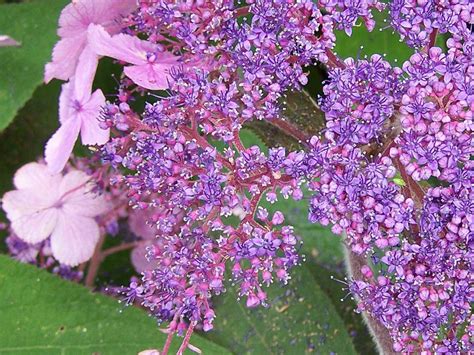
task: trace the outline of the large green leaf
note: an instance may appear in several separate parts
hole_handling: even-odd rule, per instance
[[[309,191],[305,191],[305,198],[300,201],[295,201],[290,198],[286,201],[283,197],[279,196],[279,201],[273,204],[265,202],[261,203],[272,213],[279,211],[283,212],[285,216],[285,224],[291,225],[295,228],[296,234],[302,238],[303,242],[303,246],[302,251],[308,259],[327,266],[331,269],[341,270],[344,257],[341,244],[342,242],[342,237],[333,234],[329,227],[324,227],[318,224],[311,224],[308,220],[308,208],[309,198],[311,195]]]
[[[7,127],[21,107],[25,104],[42,81],[44,64],[49,60],[53,46],[57,40],[56,31],[59,12],[68,1],[64,0],[39,0],[35,2],[19,4],[8,4],[0,5],[0,34],[8,35],[21,43],[20,47],[8,47],[0,48],[0,131]]]
[[[355,58],[375,54],[386,55],[386,59],[393,64],[396,63],[401,66],[404,61],[408,59],[414,50],[401,41],[399,34],[393,32],[393,28],[388,28],[387,20],[387,12],[380,13],[375,11],[374,16],[377,25],[373,31],[369,32],[364,25],[354,27],[352,35],[348,36],[344,31],[336,31],[336,43],[335,52],[342,58],[352,57]]]
[[[292,275],[292,279],[288,285],[281,287],[277,284],[271,286],[268,293],[270,308],[247,309],[243,300],[236,302],[237,295],[234,287],[229,287],[226,295],[215,300],[218,316],[215,322],[215,331],[209,333],[208,338],[214,341],[238,354],[301,354],[312,352],[319,354],[328,354],[332,352],[347,355],[356,353],[342,320],[336,311],[331,301],[320,288],[308,270],[304,267],[299,267]]]
[[[324,115],[316,103],[315,98],[306,91],[296,92],[291,91],[286,94],[282,101],[282,119],[277,121],[288,122],[299,135],[306,138],[314,135],[318,135],[324,126]],[[283,146],[290,150],[296,150],[301,149],[300,139],[295,138],[285,127],[277,127],[278,122],[270,123],[266,121],[251,121],[246,126],[256,133],[261,140],[269,147]]]
[[[95,294],[81,286],[61,279],[37,268],[14,261],[5,256],[0,255],[0,302],[1,306],[0,329],[0,354],[135,354],[139,351],[151,348],[161,348],[167,336],[159,331],[155,322],[142,310],[130,307],[122,311],[122,306],[115,300],[100,294]],[[229,354],[227,350],[195,334],[191,339],[191,343],[199,348],[206,354]],[[170,353],[175,353],[181,339],[174,339]]]
[[[350,296],[347,285],[341,282],[345,282],[342,274],[326,268],[311,261],[307,261],[306,265],[320,287],[331,300],[337,312],[344,322],[344,325],[351,337],[356,351],[360,354],[368,355],[377,354],[377,350],[367,327],[365,324],[361,315],[355,312],[356,307],[356,303]]]

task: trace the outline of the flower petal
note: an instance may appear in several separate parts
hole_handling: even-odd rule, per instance
[[[135,209],[131,211],[129,215],[128,222],[129,228],[132,233],[141,238],[151,240],[155,239],[157,233],[157,229],[148,222],[152,220],[156,210],[151,208],[145,210]]]
[[[16,235],[21,239],[29,243],[34,244],[44,240],[51,235],[52,232],[56,225],[58,213],[58,209],[53,208],[42,210],[30,215],[26,215],[12,221],[11,226]]]
[[[92,23],[103,24],[109,32],[119,32],[121,28],[115,20],[122,15],[127,15],[137,7],[137,0],[76,0],[69,4],[62,11],[59,20],[59,27],[58,34],[62,37],[67,37],[74,36],[86,30],[88,25]]]
[[[147,270],[151,270],[156,267],[156,263],[151,262],[150,263],[146,257],[147,251],[147,247],[152,245],[153,242],[147,241],[140,244],[132,250],[130,257],[132,264],[137,272],[141,273]]]
[[[14,46],[18,46],[22,44],[8,36],[4,35],[0,35],[0,47]]]
[[[82,171],[74,169],[65,174],[60,184],[59,189],[63,201],[65,201],[71,196],[75,194],[82,194],[85,187],[87,183],[91,180],[91,176]]]
[[[91,177],[81,171],[73,170],[66,174],[61,184],[60,189],[62,195],[63,209],[66,213],[89,217],[95,217],[107,211],[110,207],[103,195],[99,195],[91,190],[93,188],[93,184],[88,182],[90,181]]]
[[[45,206],[45,201],[41,199],[36,195],[31,193],[31,190],[15,190],[6,193],[2,199],[2,207],[5,211],[10,222],[13,230],[18,237],[29,243],[37,243],[47,238],[51,233],[56,225],[57,215],[57,209],[53,208],[49,208]]]
[[[45,164],[41,164],[36,162],[32,162],[21,167],[15,174],[13,180],[14,184],[17,189],[32,189],[32,190],[42,194],[48,194],[50,198],[52,194],[56,197],[59,197],[57,188],[62,178],[62,176],[58,174],[52,174]]]
[[[151,90],[161,90],[169,88],[168,81],[168,74],[169,70],[174,65],[170,64],[148,64],[143,65],[131,66],[124,67],[124,73],[136,84],[144,88]]]
[[[67,80],[73,76],[78,62],[79,57],[86,44],[86,36],[84,32],[74,37],[61,39],[55,46],[53,50],[52,61],[46,64],[45,68],[44,79],[45,83],[49,82],[54,78],[63,80]]]
[[[77,68],[77,75],[75,75],[73,80],[74,86],[74,98],[80,102],[84,102],[90,98],[92,91],[92,86],[96,72],[99,58],[90,48],[90,47],[86,45],[80,56]],[[105,97],[104,102],[105,104]]]
[[[132,64],[138,65],[147,63],[147,53],[154,53],[157,47],[150,42],[142,40],[134,36],[124,34],[120,34],[112,36],[100,25],[90,25],[88,29],[88,38],[89,44],[92,49],[97,55],[106,56]]]
[[[2,199],[2,209],[6,212],[7,216],[10,221],[20,218],[26,215],[30,215],[47,208],[50,207],[47,202],[43,200],[40,196],[32,193],[32,190],[27,189],[25,190],[16,190],[5,193]]]
[[[63,123],[46,144],[45,153],[45,159],[49,168],[52,173],[59,173],[64,167],[66,165],[78,136],[80,128],[80,120],[73,117]]]
[[[53,255],[60,263],[71,266],[75,266],[90,259],[92,256],[100,235],[98,224],[94,219],[76,215],[72,215],[60,210],[58,217],[57,224],[51,236],[51,246]]]
[[[104,129],[100,127],[99,117],[101,108],[105,105],[105,98],[101,90],[96,90],[89,100],[84,106],[83,112],[80,113],[81,121],[81,141],[84,145],[105,144],[109,139],[110,133],[110,129]]]
[[[61,124],[65,122],[70,118],[71,118],[74,112],[72,105],[73,103],[74,94],[73,92],[74,86],[72,82],[69,82],[62,85],[59,100],[59,120]]]

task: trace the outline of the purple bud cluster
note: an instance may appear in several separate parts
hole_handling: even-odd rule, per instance
[[[474,4],[469,0],[450,0],[446,1],[432,0],[394,0],[389,3],[390,21],[392,27],[397,31],[407,44],[413,47],[423,47],[429,44],[430,40],[436,37],[436,33],[448,33],[457,38],[469,35],[470,27],[474,22]]]
[[[325,96],[321,103],[321,108],[326,114],[325,138],[338,144],[343,145],[347,143],[360,144],[364,145],[386,133],[388,120],[394,113],[394,103],[400,100],[404,87],[401,77],[401,69],[392,67],[380,55],[374,55],[368,60],[361,60],[355,61],[351,58],[345,60],[343,68],[336,68],[330,71],[329,83],[323,87]]]
[[[472,48],[472,38],[459,49],[451,42],[453,46],[445,55],[440,48],[434,47],[429,50],[428,54],[418,53],[414,55],[404,65],[404,70],[407,75],[408,88],[402,98],[400,109],[400,120],[402,132],[398,140],[398,149],[392,148],[392,156],[398,156],[407,171],[416,181],[428,179],[432,176],[450,181],[449,176],[456,172],[459,167],[467,163],[474,152],[474,142],[472,138],[474,127],[473,121],[474,103],[474,59],[471,52],[462,50]]]
[[[257,1],[236,9],[231,3],[200,2],[190,6],[160,2],[143,2],[137,12],[129,19],[132,33],[145,33],[149,40],[165,42],[170,51],[182,51],[183,64],[170,69],[168,94],[146,104],[141,114],[135,113],[130,99],[132,91],[126,81],[122,82],[118,104],[109,104],[103,112],[103,122],[121,133],[103,148],[103,160],[115,166],[123,165],[130,173],[124,176],[131,203],[140,209],[157,208],[152,219],[159,241],[149,249],[148,258],[156,268],[143,274],[141,282],[130,289],[128,301],[138,300],[161,321],[171,321],[170,330],[181,332],[184,322],[201,323],[207,331],[211,328],[214,315],[208,298],[224,291],[224,262],[231,265],[233,283],[238,284],[239,295],[246,298],[249,307],[265,304],[266,296],[263,286],[276,280],[286,283],[289,278],[289,270],[299,262],[297,251],[299,242],[290,226],[280,226],[285,218],[280,211],[270,218],[265,210],[258,207],[262,197],[274,203],[279,195],[299,199],[303,196],[300,186],[303,174],[301,154],[287,154],[284,149],[272,149],[267,156],[257,147],[245,147],[240,140],[239,132],[245,122],[251,119],[281,120],[278,99],[290,88],[299,89],[307,80],[302,68],[318,60],[326,61],[326,49],[333,47],[332,26],[311,1]],[[238,226],[230,226],[224,220],[240,209],[241,220]],[[215,142],[225,143],[223,150]],[[191,68],[189,63],[195,63],[199,68]],[[167,38],[179,38],[177,43]]]
[[[370,161],[361,150],[350,145],[326,149],[323,156],[319,160],[318,168],[320,169],[319,178],[310,183],[310,188],[316,192],[311,201],[309,215],[310,221],[320,223],[324,225],[333,224],[332,231],[337,234],[345,234],[348,243],[357,254],[361,254],[374,247],[382,249],[399,244],[402,233],[408,230],[413,222],[414,201],[410,198],[403,195],[400,186],[393,182],[396,172],[390,158],[386,157]]]
[[[352,33],[352,28],[357,25],[357,20],[362,19],[369,32],[373,30],[375,26],[375,21],[373,17],[372,10],[376,10],[381,11],[385,8],[385,4],[383,2],[376,0],[323,0],[318,3],[326,11],[331,15],[331,18],[335,25],[335,28],[339,30],[344,30],[349,37]]]
[[[79,271],[72,267],[58,263],[58,261],[53,257],[49,240],[44,241],[36,244],[30,244],[17,237],[11,230],[5,241],[7,246],[9,255],[20,262],[36,265],[43,269],[47,269],[63,278],[67,280],[78,282],[83,278],[83,272]]]
[[[404,352],[430,351],[455,354],[468,353],[472,348],[473,317],[470,306],[474,300],[474,289],[472,280],[474,221],[474,190],[472,184],[468,187],[439,187],[428,189],[419,218],[419,232],[410,234],[410,238],[403,243],[399,249],[389,251],[373,266],[380,271],[375,279],[370,267],[365,266],[363,272],[367,279],[355,281],[351,287],[352,292],[360,298],[359,310],[367,310],[389,329],[394,339],[394,350]]]

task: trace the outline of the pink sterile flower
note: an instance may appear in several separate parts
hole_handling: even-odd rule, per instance
[[[155,265],[147,260],[147,248],[151,247],[154,243],[153,242],[157,233],[156,228],[149,223],[153,216],[154,210],[150,208],[146,210],[133,210],[130,214],[128,221],[130,231],[138,237],[144,239],[131,251],[131,261],[136,271],[140,273],[152,269]]]
[[[87,46],[87,29],[90,24],[100,24],[110,33],[116,33],[120,32],[121,28],[118,21],[120,17],[129,14],[137,5],[137,0],[75,0],[63,9],[60,16],[58,34],[61,38],[54,48],[52,62],[48,63],[45,68],[45,81],[46,83],[55,78],[63,80],[67,80],[74,75],[79,58],[82,52]]]
[[[103,197],[91,192],[90,177],[82,171],[70,170],[66,175],[58,174],[52,174],[44,164],[36,163],[29,163],[19,169],[14,176],[14,183],[16,190],[7,192],[3,197],[3,207],[11,224],[12,229],[19,238],[33,245],[50,237],[52,254],[60,263],[71,266],[77,265],[90,259],[93,253],[100,234],[99,226],[94,217],[101,215],[108,210],[108,205]]]
[[[96,25],[90,25],[88,32],[88,41],[91,48],[97,55],[106,56],[128,63],[133,64],[124,68],[124,73],[136,84],[144,88],[152,90],[168,89],[168,75],[170,68],[178,64],[178,57],[166,52],[160,51],[160,46],[133,36],[122,34],[111,36],[102,26]]]
[[[109,138],[109,130],[101,128],[98,119],[101,107],[105,104],[105,98],[101,90],[96,90],[92,95],[92,82],[96,72],[98,57],[87,47],[83,52],[79,61],[79,65],[81,69],[81,74],[76,77],[71,78],[71,81],[63,85],[60,100],[60,108],[59,113],[61,126],[51,138],[48,142],[45,149],[45,159],[50,169],[54,173],[59,173],[65,165],[73,149],[75,143],[80,131],[81,135],[81,140],[84,145],[103,144],[107,142]]]

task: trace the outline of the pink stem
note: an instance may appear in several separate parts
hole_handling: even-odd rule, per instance
[[[177,355],[182,355],[187,347],[188,347],[189,342],[195,326],[196,324],[196,322],[192,322],[188,328],[184,339],[177,353]]]
[[[90,262],[89,263],[88,269],[85,281],[85,285],[90,288],[94,287],[94,282],[98,272],[100,266],[101,260],[102,262],[101,251],[102,247],[105,240],[105,235],[101,235],[97,244],[93,255]]]
[[[128,243],[124,243],[117,246],[112,247],[105,250],[101,253],[101,260],[105,259],[106,257],[115,253],[133,248],[139,245],[141,243],[137,242],[132,242]]]
[[[329,60],[328,63],[331,67],[345,68],[345,64],[329,49],[326,50],[326,55],[327,55]]]
[[[167,355],[171,344],[174,333],[174,331],[170,331],[168,334],[165,344],[161,353],[161,355]]]
[[[428,49],[434,47],[436,43],[437,33],[438,35],[438,29],[434,29],[431,33],[429,38],[429,42]]]
[[[310,137],[302,131],[287,121],[286,120],[278,119],[275,119],[267,121],[274,126],[279,128],[280,129],[285,133],[291,136],[301,143],[306,143]]]

